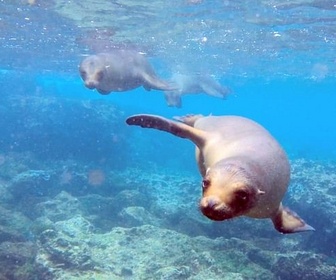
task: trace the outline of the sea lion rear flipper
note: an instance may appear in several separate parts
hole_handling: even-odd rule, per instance
[[[129,125],[135,125],[140,126],[144,128],[152,128],[168,132],[176,136],[189,139],[193,142],[200,148],[202,148],[207,138],[208,133],[204,131],[194,128],[186,124],[173,121],[159,116],[153,115],[149,115],[143,114],[145,115],[135,115],[127,118],[126,123]]]
[[[177,86],[173,84],[167,82],[160,79],[155,75],[152,75],[144,72],[143,74],[142,72],[142,76],[144,83],[143,87],[147,90],[153,89],[157,90],[170,91],[177,90]]]
[[[106,91],[101,89],[97,89],[98,93],[100,93],[102,95],[107,95],[111,93],[111,91]]]
[[[182,103],[181,96],[180,92],[176,91],[165,91],[164,94],[166,102],[169,107],[175,107],[180,108],[182,107]]]
[[[230,88],[221,86],[220,84],[214,83],[210,84],[206,83],[207,84],[203,84],[202,87],[203,91],[208,95],[220,98],[226,98],[227,95],[231,92]]]
[[[292,211],[288,208],[281,205],[280,206],[277,212],[272,219],[275,229],[276,229],[280,232],[285,234],[289,233],[293,233],[307,231],[314,231],[315,229],[309,225],[305,223],[305,221],[300,218],[296,213]]]

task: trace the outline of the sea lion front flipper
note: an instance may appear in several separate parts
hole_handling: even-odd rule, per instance
[[[200,148],[202,148],[207,140],[208,134],[207,132],[194,128],[186,124],[169,120],[169,119],[154,115],[148,115],[145,114],[141,115],[135,115],[127,118],[126,123],[129,125],[135,125],[140,126],[144,128],[152,128],[168,132],[172,134],[181,138],[186,138],[190,140],[196,144]]]
[[[307,231],[314,231],[315,229],[309,225],[305,223],[305,221],[300,218],[296,213],[292,211],[288,208],[281,205],[280,206],[277,212],[272,219],[275,229],[276,229],[280,232],[285,234],[292,233]]]

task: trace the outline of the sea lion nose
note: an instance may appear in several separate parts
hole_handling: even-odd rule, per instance
[[[218,205],[220,203],[219,199],[216,197],[210,196],[212,197],[206,197],[202,198],[201,203],[200,201],[200,205],[201,209],[205,209],[203,210],[209,209],[213,210],[217,204]]]
[[[85,84],[86,87],[90,89],[94,89],[96,86],[95,82],[93,81],[86,81]]]
[[[200,209],[202,213],[210,219],[213,220],[217,221],[221,221],[225,219],[225,216],[222,210],[222,204],[219,198],[211,196],[212,197],[204,197],[200,202]]]

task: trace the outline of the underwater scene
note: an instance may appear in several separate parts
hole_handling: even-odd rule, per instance
[[[332,0],[170,0],[0,0],[0,276],[0,280],[75,280],[109,280],[134,279],[247,280],[336,279],[336,2]]]

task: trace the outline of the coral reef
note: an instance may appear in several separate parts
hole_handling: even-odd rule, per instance
[[[95,275],[97,280],[101,276],[112,279],[124,279],[128,277],[139,279],[148,279],[152,276],[156,279],[204,279],[203,277],[210,279],[223,279],[223,275],[233,276],[237,279],[244,279],[244,276],[254,272],[257,279],[272,279],[272,274],[249,259],[243,252],[235,250],[230,246],[231,241],[222,238],[213,240],[203,237],[196,237],[192,238],[177,232],[147,225],[130,228],[115,227],[110,232],[103,234],[92,234],[93,227],[82,217],[77,216],[64,222],[58,222],[55,226],[56,230],[47,230],[42,232],[37,257],[39,269],[51,279],[65,279],[69,277],[73,279],[89,279]],[[240,241],[234,241],[233,245],[239,245]],[[234,265],[235,260],[240,262]]]
[[[0,279],[16,279],[29,280],[36,279],[36,267],[35,258],[37,250],[37,246],[32,242],[11,242],[8,241],[4,242],[0,242]]]
[[[30,235],[30,231],[29,229],[31,224],[31,220],[26,217],[25,215],[20,212],[9,210],[1,206],[0,207],[0,242],[10,241],[11,242],[18,242],[25,241]]]
[[[292,162],[292,182],[288,193],[287,200],[293,207],[293,209],[297,209],[304,213],[306,219],[309,219],[316,229],[315,235],[307,240],[306,247],[322,253],[336,255],[336,244],[332,241],[336,235],[336,221],[334,218],[336,212],[335,197],[336,166],[334,162],[326,161],[321,161],[319,162],[307,159],[300,159]]]
[[[336,275],[336,266],[327,262],[327,257],[323,255],[305,252],[292,252],[285,255],[279,255],[272,267],[272,271],[281,279],[307,279],[311,280],[318,279],[326,280],[331,279]]]
[[[2,259],[1,275],[15,279],[32,279],[32,275],[38,275],[38,279],[154,279],[216,279],[292,279],[293,275],[298,279],[332,279],[335,272],[335,255],[331,240],[335,230],[332,223],[329,225],[330,239],[322,240],[328,235],[326,230],[306,235],[284,236],[275,233],[270,223],[245,219],[220,223],[210,222],[198,213],[197,202],[199,197],[198,178],[194,176],[183,176],[171,170],[156,169],[155,165],[149,168],[151,172],[137,168],[106,172],[106,181],[114,191],[108,190],[107,186],[97,190],[94,186],[82,192],[69,193],[69,184],[76,189],[87,179],[71,181],[67,184],[56,184],[61,181],[55,179],[53,184],[45,185],[45,194],[38,200],[29,204],[33,215],[29,214],[26,209],[17,205],[17,212],[1,208],[0,247],[0,256],[10,256]],[[328,218],[332,210],[333,189],[332,180],[334,165],[314,162],[300,159],[293,161],[293,183],[286,202],[299,211],[310,211],[302,202],[302,195],[314,195],[311,201],[324,199],[326,203],[314,208],[321,217]],[[57,178],[63,171],[55,164],[48,164],[56,168],[48,173],[29,169],[18,174],[5,186],[13,194],[13,185],[31,195],[39,196],[38,192],[29,188],[32,184],[27,182],[43,181],[47,178]],[[309,172],[311,180],[320,180],[321,170],[325,171],[322,191],[316,181],[309,182],[316,189],[298,190],[301,182],[308,184],[306,172]],[[83,174],[84,167],[72,166],[74,174]],[[17,204],[26,203],[22,198]],[[33,220],[29,219],[24,215],[33,216]],[[26,250],[18,252],[19,246]],[[329,179],[331,185],[325,187]],[[315,235],[322,236],[317,241]]]

